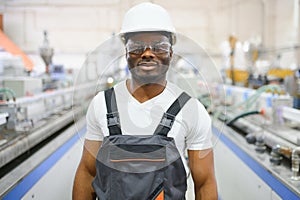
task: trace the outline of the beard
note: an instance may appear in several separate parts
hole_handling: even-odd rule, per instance
[[[130,71],[132,79],[138,83],[143,84],[155,84],[163,82],[166,80],[166,76],[169,69],[170,62],[172,57],[168,54],[169,55],[161,56],[157,59],[145,58],[140,60],[133,57],[128,56],[127,59],[128,67]]]
[[[158,66],[158,69],[153,71],[145,71],[141,69],[138,66],[130,69],[132,79],[139,83],[143,85],[146,84],[156,84],[166,80],[167,70],[168,72],[168,66]]]

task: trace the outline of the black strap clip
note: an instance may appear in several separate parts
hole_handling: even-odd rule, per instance
[[[119,112],[118,114],[118,112],[114,112],[112,113],[107,113],[107,126],[109,127],[114,126],[118,125],[116,126],[120,126]]]
[[[172,126],[174,122],[176,116],[168,113],[164,113],[162,118],[160,122],[160,126],[161,125],[170,129],[171,129]]]

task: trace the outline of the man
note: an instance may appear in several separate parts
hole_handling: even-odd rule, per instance
[[[125,45],[126,51],[126,57],[129,69],[131,73],[131,78],[114,86],[122,130],[125,135],[152,135],[161,117],[165,111],[180,94],[183,91],[175,85],[166,80],[166,76],[173,53],[172,46],[176,41],[175,30],[167,13],[164,9],[157,5],[150,3],[143,3],[134,7],[127,12],[122,26],[121,35]],[[174,138],[176,146],[178,150],[187,173],[190,171],[194,182],[195,196],[197,200],[217,200],[217,190],[214,172],[213,154],[211,140],[211,123],[210,118],[203,106],[195,99],[190,99],[182,109],[178,115],[168,136]],[[98,151],[102,144],[103,138],[109,135],[109,131],[107,127],[105,99],[102,91],[94,97],[89,107],[87,114],[87,131],[82,158],[79,165],[74,182],[73,195],[73,199],[95,199],[95,194],[94,189],[91,184],[96,174],[96,158]],[[188,153],[188,165],[184,156],[186,148]]]

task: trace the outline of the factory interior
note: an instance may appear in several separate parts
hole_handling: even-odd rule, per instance
[[[300,47],[300,0],[154,0],[148,2],[160,5],[168,11],[176,29],[176,42],[173,47],[173,56],[167,79],[180,87],[202,103],[212,119],[212,138],[216,181],[220,200],[293,200],[300,199]],[[5,200],[28,199],[48,200],[57,199],[72,199],[72,190],[75,173],[81,158],[86,129],[86,113],[92,98],[98,93],[130,77],[125,58],[125,49],[119,35],[123,18],[127,9],[146,0],[0,0],[0,198]],[[189,176],[186,200],[194,200],[193,183]]]

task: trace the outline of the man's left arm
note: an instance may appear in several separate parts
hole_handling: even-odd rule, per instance
[[[198,200],[217,200],[218,198],[217,187],[214,170],[214,166],[213,149],[208,149],[206,150],[188,150],[189,167],[190,167],[192,178],[193,178],[195,194],[195,199]]]

